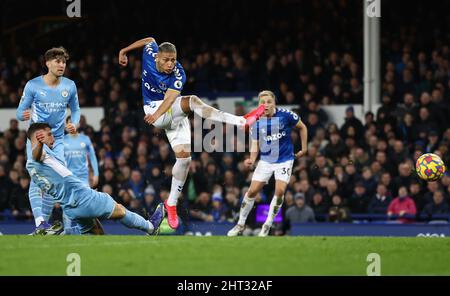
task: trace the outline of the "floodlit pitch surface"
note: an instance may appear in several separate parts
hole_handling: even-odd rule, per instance
[[[68,255],[72,253],[79,253],[81,275],[366,275],[368,267],[373,261],[368,260],[368,254],[379,253],[381,275],[450,275],[450,238],[398,238],[352,237],[234,237],[150,236],[61,236],[43,237],[21,236],[0,236],[0,275],[66,275]]]

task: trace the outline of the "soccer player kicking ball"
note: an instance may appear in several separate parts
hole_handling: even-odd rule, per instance
[[[217,110],[201,101],[199,97],[194,95],[186,96],[180,96],[186,80],[186,76],[182,66],[177,60],[177,51],[175,46],[168,42],[157,44],[154,38],[148,37],[135,42],[119,51],[119,64],[125,67],[128,63],[127,52],[144,47],[142,59],[142,91],[144,103],[145,120],[148,124],[164,129],[176,157],[176,161],[172,170],[172,180],[169,198],[164,202],[167,210],[169,227],[176,229],[179,225],[176,207],[177,201],[181,193],[188,174],[191,161],[191,129],[187,115],[192,112],[204,118],[226,123],[245,128],[257,121],[264,111],[264,106],[260,106],[245,116],[237,116]]]
[[[53,197],[55,201],[60,203],[64,212],[68,218],[78,224],[81,233],[96,233],[96,218],[117,219],[127,227],[139,229],[149,234],[156,234],[161,223],[164,217],[164,207],[161,203],[151,217],[147,220],[135,213],[129,211],[123,206],[115,202],[112,197],[105,193],[96,191],[90,188],[82,181],[73,174],[67,167],[57,160],[57,155],[53,150],[55,141],[50,126],[46,123],[33,123],[28,130],[28,138],[30,139],[32,147],[32,153],[26,165],[32,179],[39,188],[48,195]]]
[[[275,177],[275,194],[271,201],[269,213],[260,233],[259,236],[267,236],[275,218],[281,207],[284,199],[284,195],[290,178],[295,157],[300,158],[307,152],[307,128],[301,120],[298,115],[285,109],[276,108],[275,102],[276,98],[273,92],[265,90],[258,94],[260,104],[265,106],[264,116],[251,128],[251,135],[252,141],[250,150],[251,154],[250,158],[245,160],[245,165],[252,168],[260,152],[260,160],[254,172],[251,184],[249,189],[245,195],[242,203],[238,223],[226,235],[233,236],[241,235],[245,228],[245,223],[248,215],[253,207],[256,195],[268,181],[274,173]],[[300,128],[302,150],[294,155],[291,137],[291,130],[295,127]]]

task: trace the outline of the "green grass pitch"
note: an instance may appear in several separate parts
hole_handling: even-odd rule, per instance
[[[365,275],[368,264],[367,257],[369,253],[379,253],[381,261],[381,275],[450,275],[450,238],[386,238],[364,237],[237,237],[233,238],[221,237],[163,236],[61,236],[43,237],[21,236],[0,236],[0,275],[65,275],[68,266],[67,257],[69,253],[79,253],[81,260],[81,275],[264,275]]]

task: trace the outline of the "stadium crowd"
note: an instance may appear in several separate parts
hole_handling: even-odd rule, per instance
[[[382,94],[381,105],[375,113],[368,112],[362,120],[356,118],[352,107],[347,108],[345,122],[341,127],[330,121],[322,106],[332,104],[361,104],[363,99],[361,45],[354,36],[363,33],[353,28],[346,1],[335,4],[330,1],[321,1],[326,4],[319,15],[292,17],[285,21],[276,18],[250,42],[246,40],[215,44],[199,43],[195,39],[179,42],[179,57],[189,78],[183,93],[210,96],[219,93],[242,93],[256,95],[259,90],[270,89],[276,92],[279,105],[293,105],[307,126],[309,135],[308,155],[295,162],[283,208],[284,223],[276,231],[281,234],[289,228],[289,223],[320,221],[340,222],[354,220],[356,214],[400,215],[399,222],[424,221],[436,214],[450,214],[450,175],[446,174],[440,181],[424,183],[414,173],[414,162],[422,153],[431,152],[440,155],[446,164],[450,164],[450,50],[447,36],[438,30],[433,31],[436,42],[426,47],[415,23],[383,35]],[[83,117],[78,130],[90,136],[96,150],[100,169],[99,190],[107,192],[128,208],[141,214],[153,210],[160,200],[166,199],[169,193],[171,170],[175,158],[162,132],[144,123],[140,87],[141,64],[139,55],[130,56],[129,68],[119,68],[117,60],[118,46],[101,51],[89,51],[83,54],[74,49],[75,57],[69,60],[66,75],[77,83],[80,107],[103,106],[105,114],[99,131],[95,131]],[[190,176],[184,191],[184,201],[179,213],[184,221],[235,221],[238,216],[240,201],[250,183],[252,173],[242,165],[247,153],[203,153],[194,153]],[[12,216],[18,219],[31,219],[28,198],[29,177],[25,169],[25,131],[18,129],[18,121],[11,119],[9,127],[0,130],[0,214],[0,219]],[[20,54],[0,59],[0,108],[17,108],[25,81],[41,74],[42,68],[37,57]],[[269,204],[274,184],[269,184],[257,199],[256,204]],[[299,133],[292,133],[296,151],[300,149]],[[253,210],[248,220],[252,227],[258,227]],[[332,26],[332,20],[343,17],[348,20],[338,22],[341,26]],[[276,38],[284,29],[289,31],[288,38]],[[236,106],[236,114],[243,114],[242,106]],[[323,23],[324,15],[330,15],[331,21]]]

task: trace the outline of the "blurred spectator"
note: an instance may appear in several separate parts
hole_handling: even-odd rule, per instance
[[[328,212],[328,204],[323,200],[323,196],[320,192],[316,192],[315,194],[314,192],[313,198],[311,203],[311,207],[314,211],[315,215],[319,215],[323,216],[327,214]]]
[[[349,107],[347,107],[345,114],[345,122],[343,126],[341,128],[341,134],[342,134],[347,131],[349,127],[353,127],[354,128],[356,133],[354,137],[358,138],[362,137],[363,133],[363,126],[361,122],[358,118],[355,117],[353,105]]]
[[[28,197],[28,192],[30,181],[29,176],[23,176],[19,178],[19,186],[15,186],[11,189],[10,198],[11,207],[13,216],[19,219],[32,219],[33,215],[31,211],[30,203]]]
[[[195,202],[191,207],[190,211],[190,215],[193,220],[197,220],[207,222],[212,222],[214,221],[214,217],[212,215],[212,211],[210,199],[210,194],[207,192],[201,192]]]
[[[390,203],[392,200],[392,198],[387,192],[386,186],[380,183],[377,187],[376,193],[371,199],[368,206],[368,213],[371,214],[386,214]]]
[[[352,213],[367,213],[367,210],[370,199],[370,195],[367,192],[367,191],[362,182],[358,182],[355,187],[354,192],[350,198],[349,197],[348,205]]]
[[[156,193],[152,185],[150,185],[146,187],[144,191],[143,208],[145,209],[147,213],[153,213],[155,210],[158,204],[158,200],[155,199]]]
[[[304,193],[298,193],[294,196],[295,204],[286,210],[285,219],[289,229],[292,224],[296,223],[315,222],[315,218],[314,211],[306,204],[305,197]]]
[[[431,219],[433,215],[444,215],[449,214],[449,206],[448,204],[444,202],[444,195],[442,191],[438,189],[433,195],[433,201],[425,206],[422,212],[422,215],[429,219]]]
[[[410,222],[414,220],[414,216],[416,215],[416,207],[414,201],[408,195],[408,191],[405,186],[401,186],[398,191],[398,197],[392,200],[388,208],[387,215],[391,217],[394,216],[398,217],[397,220],[402,223]]]
[[[221,222],[225,221],[226,217],[226,207],[224,206],[223,199],[221,195],[213,195],[212,199],[212,203],[211,216],[213,217],[213,221],[216,222]]]
[[[350,215],[350,211],[347,207],[343,205],[342,198],[338,195],[333,195],[332,198],[331,202],[331,206],[328,211],[328,221],[337,223],[340,222],[349,222],[351,218]]]

